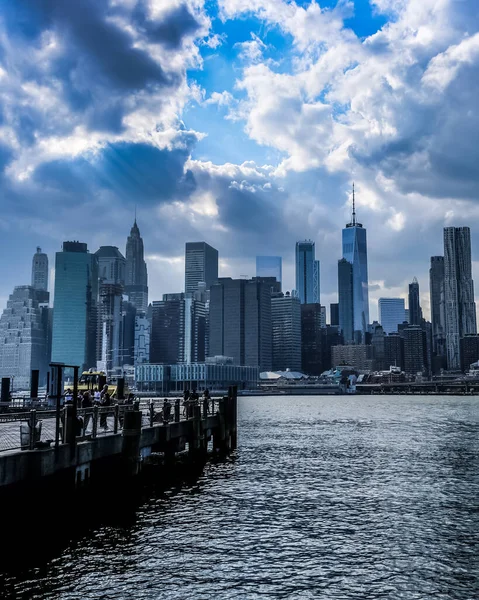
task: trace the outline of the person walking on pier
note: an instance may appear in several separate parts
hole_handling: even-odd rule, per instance
[[[108,429],[107,418],[107,412],[105,409],[100,415],[100,427],[102,427],[105,431]],[[111,406],[111,400],[109,395],[107,391],[103,396],[101,403],[102,408],[106,409],[107,407]]]
[[[101,401],[101,394],[97,387],[96,389],[95,387],[94,394],[94,401],[95,405],[99,406]]]
[[[209,413],[210,411],[210,393],[208,388],[205,388],[204,393],[203,391],[204,405],[206,408],[206,412]]]
[[[84,391],[82,399],[82,409],[86,409],[84,415],[84,435],[86,435],[87,429],[92,416],[91,410],[93,405],[91,397],[89,391]]]
[[[171,404],[167,398],[164,399],[163,410],[163,420],[164,424],[168,424],[170,419],[171,413],[171,409],[172,405]]]

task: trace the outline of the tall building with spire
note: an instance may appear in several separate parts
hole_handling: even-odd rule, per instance
[[[148,306],[148,284],[147,267],[144,258],[144,247],[135,216],[134,224],[127,239],[126,250],[125,292],[128,296],[129,300],[136,308],[139,312],[146,313]]]
[[[354,341],[358,343],[362,343],[369,324],[368,274],[367,253],[367,239],[366,230],[361,223],[356,221],[355,202],[355,192],[353,183],[353,193],[352,216],[351,222],[342,230],[342,236],[343,258],[352,265],[353,291],[353,329]]]

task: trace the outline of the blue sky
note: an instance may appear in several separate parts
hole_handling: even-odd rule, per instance
[[[39,244],[49,255],[51,266],[63,240],[80,239],[94,252],[102,244],[116,245],[123,251],[135,209],[145,242],[152,300],[183,288],[183,254],[185,241],[205,240],[220,250],[222,276],[253,275],[256,254],[283,255],[285,288],[293,287],[294,243],[300,239],[314,239],[321,264],[321,299],[326,305],[336,300],[337,262],[341,255],[341,229],[348,220],[352,181],[356,182],[358,214],[368,231],[371,315],[375,317],[377,297],[406,295],[408,282],[417,275],[427,315],[429,256],[442,253],[442,228],[446,225],[470,225],[475,262],[479,251],[478,168],[479,2],[471,0],[199,0],[0,0],[0,249],[1,255],[0,306],[15,286],[29,282],[32,255]]]

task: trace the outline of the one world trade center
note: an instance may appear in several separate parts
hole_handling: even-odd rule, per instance
[[[365,334],[367,330],[369,322],[368,277],[367,250],[367,237],[366,230],[362,225],[356,221],[355,205],[354,184],[353,185],[353,197],[352,220],[342,231],[343,258],[347,260],[352,266],[352,286],[353,296],[352,300],[353,310],[353,335],[355,343],[365,343]]]

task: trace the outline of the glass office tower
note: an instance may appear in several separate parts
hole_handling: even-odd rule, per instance
[[[62,252],[56,252],[55,273],[55,289],[53,319],[52,348],[52,361],[78,366],[82,369],[96,367],[96,349],[98,306],[98,259],[94,254],[90,254],[87,249],[87,244],[78,242],[64,242]]]
[[[296,272],[296,291],[300,300],[301,304],[312,303],[319,303],[320,299],[320,261],[315,259],[315,243],[310,240],[307,240],[296,243],[296,258],[295,262]]]
[[[405,320],[405,302],[403,298],[381,298],[378,300],[379,314],[379,321],[382,326],[385,333],[388,334],[398,332],[398,325],[403,323]]]
[[[217,250],[205,242],[187,242],[185,245],[185,293],[195,293],[198,289],[198,285],[201,281],[205,283],[208,290],[218,279],[218,266],[219,256]]]
[[[367,239],[366,230],[361,224],[356,221],[355,205],[354,200],[354,186],[353,188],[353,205],[352,220],[342,231],[343,258],[347,260],[352,266],[353,278],[353,318],[354,338],[356,342],[363,342],[369,321],[368,278],[367,251]]]
[[[277,282],[282,283],[282,258],[275,256],[256,256],[256,276],[261,278],[266,277],[275,277]],[[281,291],[281,285],[279,287],[279,291]]]

